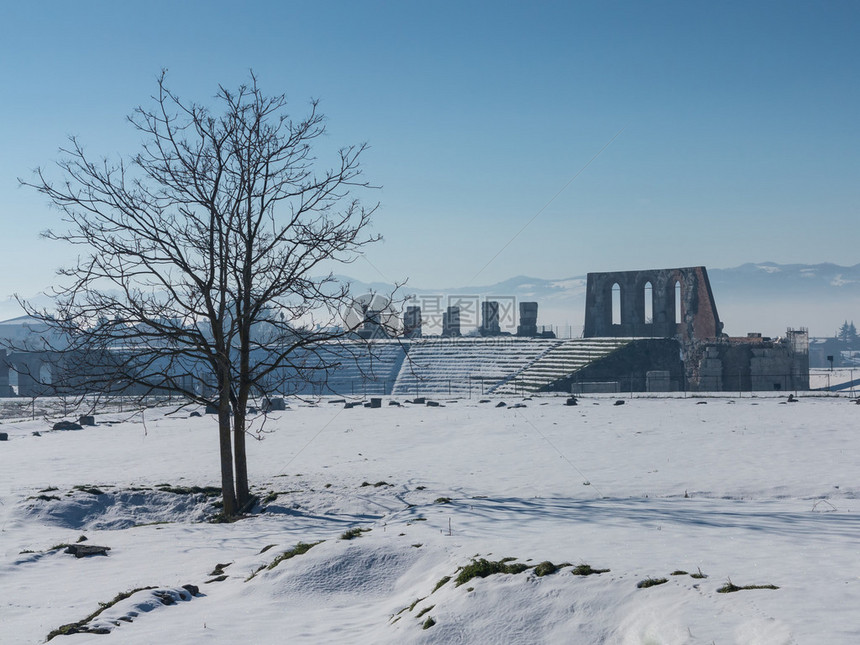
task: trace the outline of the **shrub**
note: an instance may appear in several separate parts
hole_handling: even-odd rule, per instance
[[[660,585],[668,582],[668,578],[651,578],[649,577],[637,583],[637,588],[648,588],[654,586]]]
[[[529,566],[521,563],[507,564],[504,562],[493,562],[480,558],[461,568],[459,573],[455,581],[457,587],[476,577],[484,578],[491,575],[499,573],[512,574],[518,574],[530,568]]]
[[[550,561],[544,561],[535,566],[534,570],[535,576],[542,577],[548,575],[554,574],[559,568]]]
[[[370,529],[364,529],[359,527],[355,527],[344,532],[340,537],[341,540],[350,540],[361,536],[362,533],[370,531]]]
[[[610,571],[610,569],[593,569],[590,565],[586,564],[580,564],[575,567],[572,571],[573,575],[585,576],[605,573]]]
[[[733,584],[730,579],[722,586],[717,591],[717,593],[730,593],[742,590],[754,590],[761,589],[776,590],[780,587],[771,584],[759,585],[750,585],[738,586]]]

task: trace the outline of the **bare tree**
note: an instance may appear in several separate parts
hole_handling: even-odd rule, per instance
[[[58,164],[63,180],[54,182],[39,168],[33,181],[21,183],[37,189],[62,211],[65,231],[47,230],[43,236],[82,247],[76,265],[58,271],[64,279],[53,293],[57,311],[26,309],[63,338],[64,373],[73,375],[71,386],[140,393],[178,391],[190,400],[217,406],[224,516],[234,516],[250,503],[245,442],[249,398],[265,394],[289,376],[327,369],[339,359],[325,344],[347,336],[337,317],[348,297],[347,288],[333,277],[328,262],[351,262],[364,246],[380,239],[367,231],[375,206],[366,209],[351,193],[370,186],[362,179],[359,161],[366,144],[341,148],[331,168],[320,170],[312,145],[325,133],[325,119],[313,100],[304,119],[292,120],[287,113],[285,95],[267,96],[260,91],[255,75],[235,92],[220,86],[216,99],[220,112],[199,103],[187,102],[167,88],[163,71],[151,107],[138,107],[128,120],[145,138],[140,152],[128,160],[92,160],[73,137]]]

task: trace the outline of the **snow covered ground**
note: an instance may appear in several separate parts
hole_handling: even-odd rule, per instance
[[[9,437],[0,448],[0,644],[42,643],[54,629],[85,619],[121,594],[132,592],[82,625],[108,634],[57,635],[51,643],[663,643],[860,643],[860,421],[860,407],[846,397],[756,398],[627,398],[623,406],[606,397],[581,398],[578,407],[565,406],[563,397],[506,398],[506,408],[475,400],[443,401],[440,407],[413,405],[345,409],[324,399],[315,406],[296,401],[266,422],[264,440],[249,444],[249,469],[266,511],[228,525],[202,521],[215,510],[204,486],[218,486],[217,437],[213,419],[149,410],[144,417],[119,412],[97,416],[97,427],[47,433],[47,420],[5,421],[0,427]],[[65,544],[111,547],[107,554],[79,558],[52,547]],[[475,559],[515,572],[465,580]],[[779,587],[718,593],[730,581],[734,586],[771,585]],[[667,581],[641,588],[642,580]]]

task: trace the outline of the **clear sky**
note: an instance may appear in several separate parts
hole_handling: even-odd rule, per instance
[[[134,153],[141,139],[124,119],[135,106],[149,102],[160,68],[169,68],[168,85],[184,98],[207,102],[221,84],[233,88],[246,81],[252,67],[266,93],[286,93],[297,116],[304,113],[309,97],[318,97],[328,118],[331,146],[367,141],[366,177],[383,187],[365,197],[382,202],[374,226],[386,239],[346,272],[364,281],[408,279],[416,287],[478,286],[520,275],[557,279],[597,271],[696,265],[718,268],[753,262],[857,264],[860,250],[860,2],[468,2],[316,2],[201,2],[5,2],[0,13],[0,61],[3,84],[0,106],[0,296],[35,293],[52,283],[54,269],[70,256],[70,249],[37,236],[59,218],[36,192],[17,186],[37,166],[50,166],[68,135],[76,135],[95,156]]]

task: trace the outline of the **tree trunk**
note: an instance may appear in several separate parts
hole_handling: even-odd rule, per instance
[[[251,498],[249,490],[247,466],[245,432],[245,407],[247,399],[244,402],[240,396],[234,416],[233,439],[234,460],[235,466],[236,488],[237,505],[240,510],[247,505]]]
[[[223,502],[223,515],[228,518],[237,515],[237,501],[234,487],[233,458],[231,442],[231,414],[229,394],[229,379],[221,375],[221,379],[219,395],[219,409],[218,413],[222,494]]]

